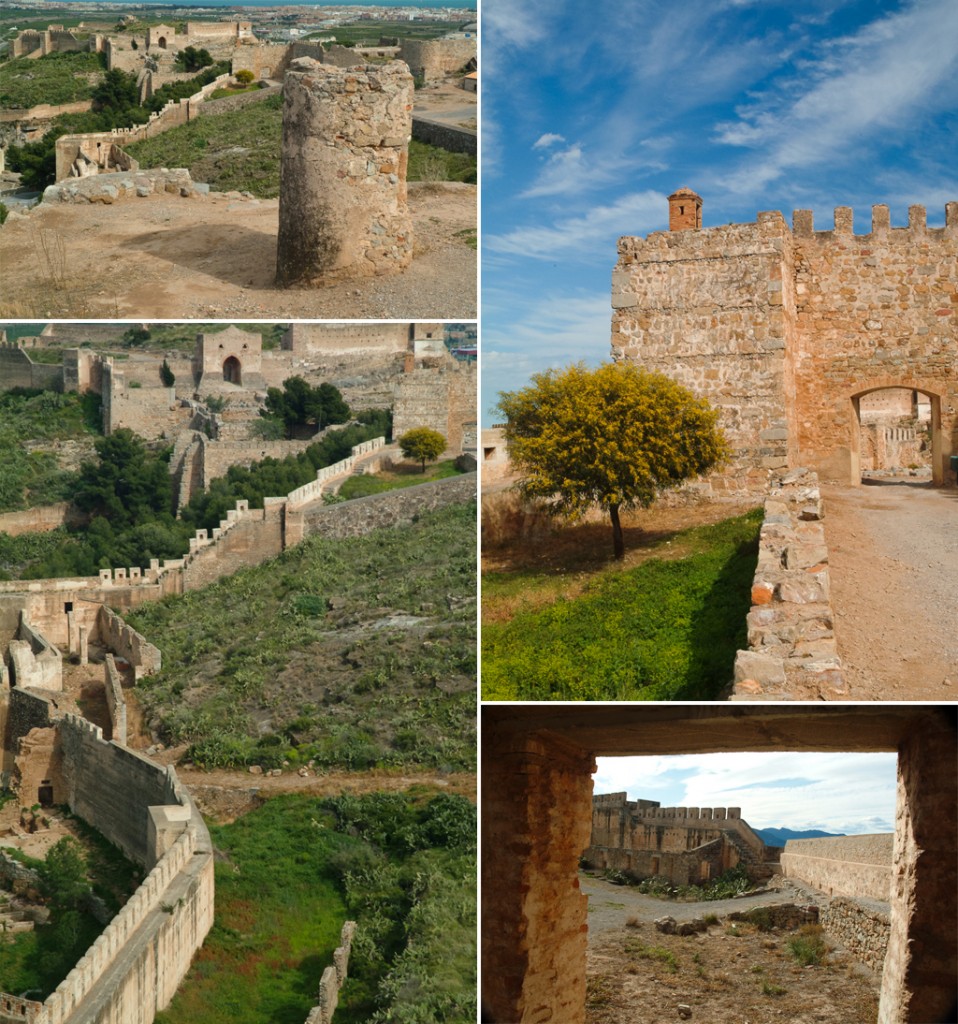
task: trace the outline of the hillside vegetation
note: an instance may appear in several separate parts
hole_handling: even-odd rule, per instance
[[[105,72],[105,58],[95,53],[54,53],[35,59],[21,57],[0,64],[0,108],[27,108],[40,104],[58,105],[91,99],[96,82]]]
[[[186,167],[194,180],[208,183],[217,191],[247,191],[260,198],[276,198],[279,194],[279,169],[282,127],[282,96],[273,95],[264,100],[224,114],[199,118],[187,124],[126,147],[127,152],[144,167]],[[476,157],[455,153],[412,141],[410,145],[408,180],[456,181],[476,183]]]
[[[416,788],[405,794],[378,794],[322,800],[306,796],[279,796],[230,825],[210,826],[216,850],[216,924],[170,1007],[156,1017],[157,1024],[302,1024],[315,1002],[322,970],[330,964],[345,919],[358,922],[346,980],[335,1015],[337,1024],[472,1024],[476,1019],[476,809],[465,799]]]
[[[314,763],[327,768],[420,767],[466,771],[475,767],[476,596],[475,591],[475,504],[470,503],[425,514],[411,525],[377,530],[363,537],[337,541],[314,536],[266,564],[244,570],[209,587],[138,609],[126,619],[163,652],[164,671],[137,684],[137,695],[152,728],[174,743],[190,743],[186,756],[202,767]]]
[[[683,556],[676,559],[668,549],[631,569],[598,571],[580,593],[568,597],[561,591],[564,581],[554,573],[531,570],[485,574],[483,578],[483,698],[493,700],[714,700],[731,680],[736,650],[746,645],[745,628],[762,514],[760,509],[742,516],[676,533],[667,543]],[[496,616],[497,606],[517,602],[521,608],[512,617]]]
[[[60,469],[54,449],[55,445],[65,440],[88,439],[99,431],[99,397],[92,394],[67,394],[27,389],[16,389],[0,394],[0,512],[19,510],[65,500],[70,497],[78,474]]]

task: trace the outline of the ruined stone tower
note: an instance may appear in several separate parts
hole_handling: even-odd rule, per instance
[[[299,57],[285,77],[277,266],[277,283],[284,286],[317,284],[396,271],[408,266],[412,258],[412,227],[406,199],[406,178],[414,80],[403,62],[342,68]]]
[[[669,231],[681,231],[702,228],[702,198],[690,189],[683,187],[668,197],[669,205]]]

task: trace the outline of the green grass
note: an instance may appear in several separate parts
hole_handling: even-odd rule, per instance
[[[639,959],[646,959],[660,963],[665,966],[670,973],[676,973],[679,967],[678,962],[673,952],[663,947],[649,945],[631,940],[625,943],[625,951]]]
[[[786,947],[801,966],[818,966],[825,962],[829,949],[822,936],[822,928],[818,925],[803,925],[798,934],[786,941]]]
[[[40,104],[58,105],[91,99],[93,86],[86,78],[90,72],[102,73],[104,68],[99,55],[94,53],[54,53],[35,59],[22,57],[0,64],[0,107],[11,108],[31,107]]]
[[[279,156],[281,149],[282,97],[274,95],[262,101],[221,115],[199,118],[188,124],[127,147],[127,152],[144,167],[186,167],[195,180],[208,183],[217,191],[248,191],[259,198],[276,198],[279,193]],[[408,180],[453,181],[476,182],[476,157],[451,152],[413,141],[410,145]]]
[[[622,699],[627,700],[715,699],[731,679],[736,649],[745,646],[745,618],[750,606],[750,589],[757,556],[757,536],[763,513],[759,511],[676,535],[691,552],[679,560],[651,559],[630,570],[602,572],[581,597],[559,599],[543,609],[519,611],[510,621],[483,623],[483,699],[554,700]],[[559,587],[555,575],[528,570],[488,575],[483,578],[483,600]]]
[[[416,523],[340,542],[315,536],[262,566],[241,571],[213,586],[137,610],[127,619],[163,651],[164,671],[138,683],[138,695],[154,726],[172,740],[192,743],[190,755],[203,766],[259,764],[271,767],[313,760],[322,766],[352,769],[410,766],[472,770],[475,762],[475,507],[472,503],[422,515]]]
[[[216,868],[216,922],[171,1006],[156,1018],[157,1024],[263,1024],[301,1024],[314,1004],[322,970],[330,964],[345,919],[358,921],[346,985],[336,1012],[337,1024],[398,1020],[430,1024],[464,1024],[475,1020],[475,810],[462,798],[435,795],[420,788],[404,794],[380,794],[324,800],[303,795],[278,796],[232,824],[210,827],[219,858]]]
[[[338,493],[339,497],[347,500],[407,487],[460,475],[453,460],[447,460],[433,465],[427,465],[425,474],[421,472],[418,466],[404,466],[398,471],[372,475],[359,475],[348,478],[341,487]]]

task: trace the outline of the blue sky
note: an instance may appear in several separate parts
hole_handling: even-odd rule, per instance
[[[930,227],[944,224],[944,203],[958,198],[955,142],[958,132],[958,2],[952,0],[592,0],[483,0],[483,182],[482,215],[483,425],[490,425],[497,391],[523,386],[530,373],[582,359],[593,365],[609,357],[611,276],[618,236],[666,229],[668,193],[687,185],[704,197],[703,226],[754,221],[757,211],[812,209],[818,229],[830,229],[835,205],[854,206],[857,233],[868,231],[872,204],[888,203],[894,226],[906,225],[909,204],[926,204]]]
[[[843,834],[864,834],[894,831],[896,790],[896,755],[892,753],[845,754],[841,753],[776,752],[605,758],[598,758],[594,794],[628,791],[629,799],[654,799],[664,806],[710,807],[742,807],[742,817],[755,828],[785,826],[795,830],[816,829]]]

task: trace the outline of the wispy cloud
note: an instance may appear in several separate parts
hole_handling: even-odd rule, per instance
[[[661,224],[666,201],[660,193],[648,191],[626,195],[610,204],[596,206],[581,215],[560,219],[549,225],[520,227],[504,235],[484,237],[484,248],[493,252],[514,254],[544,260],[554,259],[557,253],[575,250],[606,261],[611,265],[614,249],[607,245],[610,239],[626,233],[641,233]]]
[[[533,145],[533,149],[543,148],[547,148],[557,143],[566,141],[564,136],[554,133],[543,133],[536,141]]]
[[[716,125],[716,142],[758,150],[758,160],[751,159],[730,181],[731,186],[747,192],[761,188],[793,169],[828,162],[857,141],[878,141],[880,131],[908,131],[917,113],[921,117],[944,106],[953,106],[958,75],[958,49],[941,41],[958,38],[958,6],[951,0],[917,0],[900,11],[867,24],[855,34],[827,41],[800,69],[799,75],[780,78],[772,88],[736,110],[737,119]]]

